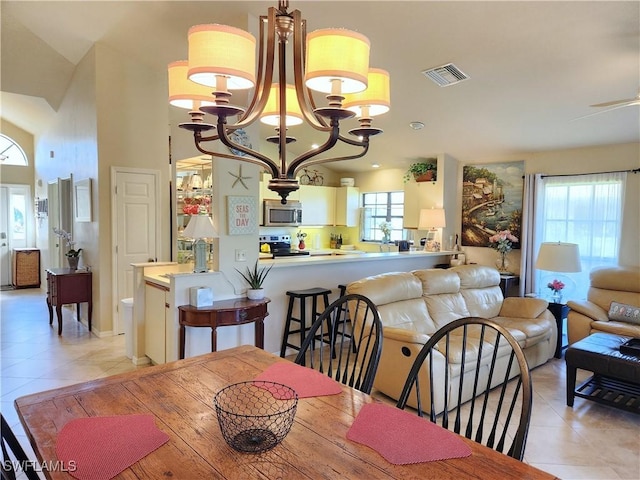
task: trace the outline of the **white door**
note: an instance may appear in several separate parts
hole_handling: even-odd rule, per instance
[[[33,220],[29,212],[30,187],[25,185],[0,186],[0,285],[8,285],[12,283],[11,272],[11,249],[28,247],[33,240],[31,234]]]
[[[160,236],[157,206],[157,200],[159,196],[159,171],[131,169],[114,167],[112,171],[113,199],[112,226],[115,250],[114,261],[114,296],[113,317],[114,334],[124,333],[124,326],[119,316],[120,304],[121,299],[133,297],[133,270],[132,263],[140,263],[157,260],[158,240]]]
[[[5,286],[11,284],[11,279],[10,275],[11,269],[11,263],[9,243],[9,204],[8,189],[5,187],[1,187],[0,190],[0,270],[0,285]]]

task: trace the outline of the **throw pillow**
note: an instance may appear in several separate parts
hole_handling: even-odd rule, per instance
[[[608,314],[609,319],[619,321],[636,324],[640,325],[640,307],[620,303],[616,302],[611,302],[610,307]]]

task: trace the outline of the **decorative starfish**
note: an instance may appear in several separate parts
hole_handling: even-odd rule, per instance
[[[239,165],[239,170],[237,175],[231,171],[227,172],[236,179],[235,180],[232,185],[232,188],[234,188],[238,182],[246,189],[248,190],[248,186],[245,184],[244,180],[253,178],[251,177],[242,175],[242,165]]]

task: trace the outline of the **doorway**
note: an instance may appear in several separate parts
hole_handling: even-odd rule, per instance
[[[30,185],[1,185],[0,190],[0,287],[9,289],[13,281],[11,271],[11,258],[12,250],[16,248],[25,248],[33,243],[33,217],[30,213]]]
[[[112,193],[112,242],[114,246],[114,260],[112,266],[113,276],[113,334],[124,333],[124,323],[120,314],[120,300],[133,297],[133,263],[142,263],[157,260],[161,236],[158,203],[160,195],[160,172],[156,170],[135,169],[120,167],[113,167],[111,173]]]

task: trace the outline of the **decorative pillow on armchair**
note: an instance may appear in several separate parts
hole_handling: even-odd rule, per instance
[[[620,303],[616,302],[611,302],[610,307],[608,314],[609,319],[619,321],[636,324],[640,325],[640,307]]]

